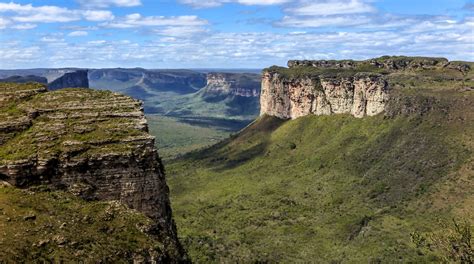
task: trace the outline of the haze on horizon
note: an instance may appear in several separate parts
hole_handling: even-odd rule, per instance
[[[297,0],[127,0],[79,0],[71,1],[47,0],[0,1],[0,69],[72,67],[91,68],[135,67],[152,68],[261,68],[271,65],[285,65],[288,59],[364,59],[386,55],[431,56],[445,57],[451,60],[474,60],[474,2],[470,0]]]

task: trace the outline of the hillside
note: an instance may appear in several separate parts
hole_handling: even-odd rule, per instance
[[[395,57],[386,57],[358,63],[336,62],[290,62],[290,68],[271,67],[263,72],[271,80],[261,93],[272,93],[282,99],[273,101],[273,97],[261,98],[287,105],[277,110],[270,104],[264,109],[260,118],[236,136],[205,150],[190,154],[167,165],[172,203],[181,238],[191,257],[198,262],[270,262],[379,263],[409,262],[416,263],[473,261],[473,252],[470,234],[474,217],[474,162],[473,158],[474,138],[474,74],[470,67],[471,63],[451,63],[443,59]],[[369,115],[353,115],[354,99],[348,101],[354,89],[363,88],[367,95],[374,91],[387,91],[388,97],[382,101],[382,111]],[[328,112],[313,112],[312,102],[325,100],[331,106]],[[360,85],[353,83],[360,75],[370,77],[381,85]],[[268,116],[266,111],[282,116],[287,113],[298,113],[285,119]],[[319,85],[329,79],[336,82]],[[341,113],[334,112],[335,106],[340,107]],[[325,97],[316,97],[322,91]]]
[[[32,83],[25,84],[1,83],[0,91],[0,185],[7,185],[0,190],[0,227],[2,251],[0,259],[17,262],[40,259],[46,261],[65,259],[69,261],[78,261],[87,258],[90,262],[111,261],[164,261],[173,263],[186,261],[186,254],[179,243],[169,201],[169,192],[161,160],[154,145],[154,138],[148,134],[148,128],[141,102],[123,95],[106,91],[96,91],[89,89],[64,89],[49,92],[44,85]]]

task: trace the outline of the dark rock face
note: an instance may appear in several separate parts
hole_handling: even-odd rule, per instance
[[[14,75],[16,76],[12,76],[2,79],[0,79],[0,82],[20,83],[36,82],[39,83],[43,84],[47,84],[47,78],[33,75],[22,76]]]
[[[64,89],[47,93],[45,87],[38,84],[31,84],[24,86],[12,84],[1,84],[0,89],[0,144],[0,178],[14,186],[25,187],[37,184],[45,184],[66,190],[87,200],[116,200],[142,212],[154,220],[155,226],[149,230],[150,235],[157,237],[165,246],[161,259],[167,262],[175,262],[186,261],[186,255],[178,240],[176,228],[173,220],[169,199],[169,191],[165,178],[164,169],[154,144],[154,137],[149,135],[146,121],[141,103],[129,97],[106,91],[97,91],[86,89]]]
[[[64,88],[89,88],[88,71],[86,70],[79,70],[74,72],[66,73],[62,76],[59,78],[48,84],[48,88],[51,90],[56,90]]]

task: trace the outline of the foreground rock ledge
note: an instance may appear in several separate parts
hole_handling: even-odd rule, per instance
[[[169,192],[160,158],[154,146],[154,138],[148,134],[148,130],[141,103],[126,96],[106,91],[95,91],[87,89],[69,89],[47,92],[45,87],[39,84],[31,84],[22,85],[9,83],[0,85],[0,180],[18,187],[28,187],[33,185],[44,184],[67,190],[87,200],[117,200],[133,209],[140,211],[152,219],[156,225],[150,232],[165,244],[167,254],[161,258],[174,262],[183,261],[186,257],[178,240],[169,201]]]

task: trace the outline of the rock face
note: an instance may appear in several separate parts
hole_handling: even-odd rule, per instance
[[[78,70],[78,71],[66,73],[62,76],[48,84],[48,88],[51,90],[56,90],[64,88],[89,88],[88,71],[86,70]]]
[[[26,187],[37,184],[46,184],[67,190],[86,199],[116,200],[142,212],[154,220],[157,226],[150,232],[162,241],[166,248],[160,258],[171,262],[177,262],[185,259],[185,254],[178,240],[169,202],[169,192],[165,179],[163,166],[154,145],[154,138],[147,133],[147,125],[140,102],[123,95],[105,91],[95,91],[87,89],[65,89],[47,93],[44,86],[37,84],[20,85],[16,84],[0,84],[0,144],[0,179],[18,187]]]
[[[451,62],[444,58],[417,57],[393,56],[383,56],[383,57],[371,59],[364,61],[342,60],[339,61],[335,60],[291,60],[287,63],[289,68],[300,67],[310,67],[331,69],[357,69],[363,67],[367,68],[374,67],[379,69],[394,70],[415,70],[438,69],[442,69],[444,68],[457,70],[462,72],[466,72],[470,70],[470,66],[468,64],[457,62]]]
[[[386,103],[389,98],[388,87],[387,83],[381,75],[373,74],[365,74],[359,73],[349,77],[305,77],[294,79],[287,79],[277,72],[267,71],[263,73],[262,86],[262,92],[260,100],[261,106],[261,113],[286,119],[293,119],[310,114],[320,115],[341,114],[350,114],[356,117],[372,116],[382,112]]]
[[[446,59],[442,58],[408,57],[390,57],[384,57],[361,61],[344,60],[340,61],[313,61],[309,60],[301,61],[288,61],[288,68],[274,66],[264,70],[262,81],[262,91],[260,100],[261,108],[260,115],[264,114],[286,119],[292,119],[311,114],[320,115],[343,114],[350,114],[356,117],[373,116],[386,111],[388,107],[392,107],[390,113],[398,112],[403,113],[415,112],[420,113],[427,111],[425,104],[421,102],[416,102],[416,106],[408,107],[415,102],[410,102],[407,96],[401,103],[399,96],[393,96],[394,87],[410,87],[416,82],[423,84],[423,78],[428,78],[433,71],[442,72],[463,79],[472,67],[466,62],[450,62]],[[420,74],[424,70],[426,75]],[[395,104],[398,110],[394,109]]]
[[[259,97],[260,93],[260,75],[256,74],[249,74],[227,73],[208,73],[207,76],[207,84],[204,90],[206,94],[211,95],[233,95],[245,97]]]

